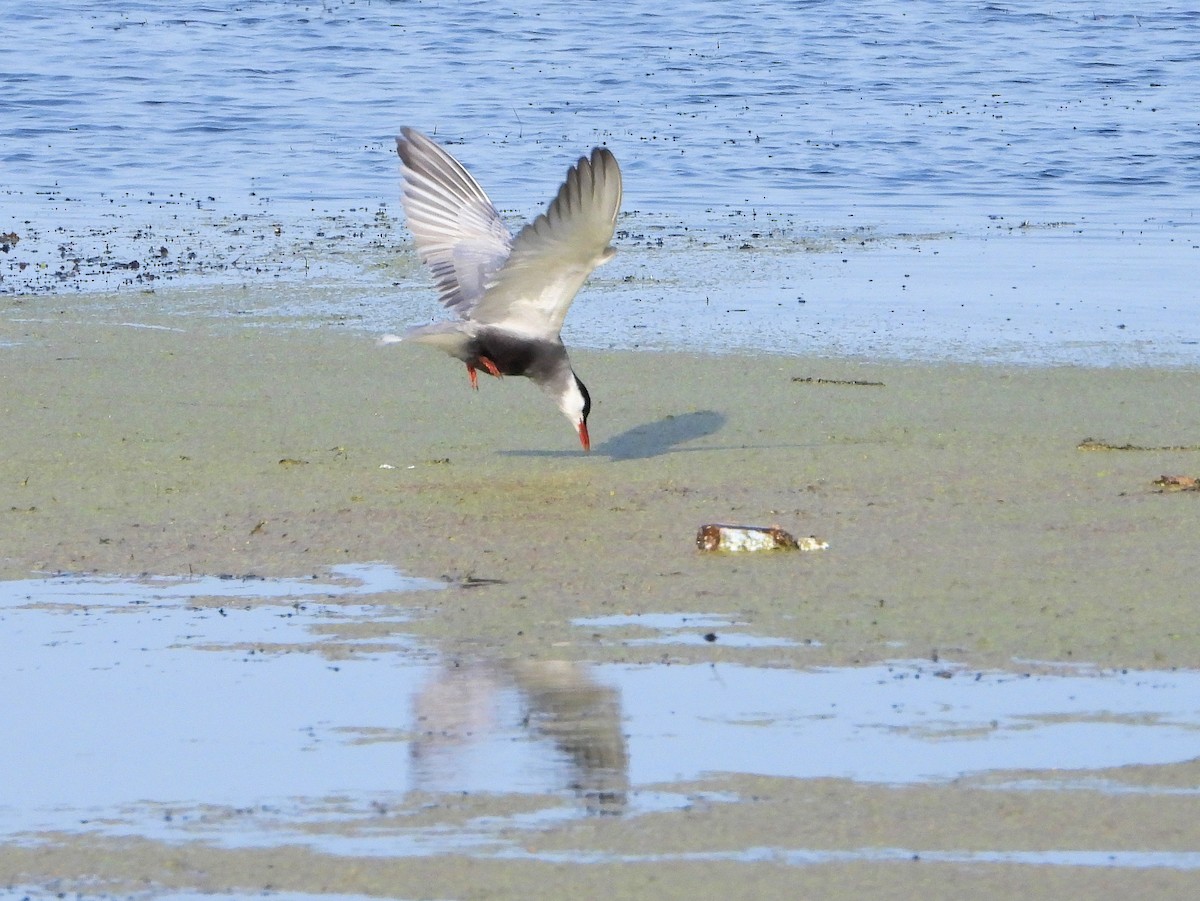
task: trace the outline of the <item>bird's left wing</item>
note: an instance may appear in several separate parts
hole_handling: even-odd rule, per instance
[[[514,238],[510,255],[470,314],[474,321],[496,325],[537,338],[557,339],[569,306],[591,271],[616,253],[610,245],[622,196],[622,178],[616,159],[607,148],[597,148],[573,166],[547,211],[525,226]]]
[[[408,226],[413,235],[419,256],[432,272],[443,304],[462,318],[468,317],[509,255],[512,236],[485,192],[463,166],[431,139],[412,128],[403,128],[396,145],[403,165],[404,182],[402,198]]]

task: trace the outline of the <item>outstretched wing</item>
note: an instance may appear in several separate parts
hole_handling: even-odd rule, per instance
[[[420,258],[431,270],[443,304],[462,318],[469,316],[508,257],[513,238],[487,195],[464,167],[432,140],[414,129],[405,127],[397,139],[397,149],[403,165],[403,208]]]
[[[497,325],[539,339],[557,339],[570,304],[591,271],[616,253],[610,245],[622,196],[621,173],[614,155],[606,148],[595,148],[589,158],[582,158],[573,166],[547,211],[525,226],[514,239],[508,257],[470,314],[474,321]]]

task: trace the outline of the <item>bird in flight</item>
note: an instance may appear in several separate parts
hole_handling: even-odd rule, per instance
[[[587,389],[573,370],[559,332],[571,303],[593,269],[616,255],[611,243],[622,196],[622,179],[616,159],[607,148],[597,147],[574,163],[549,208],[512,235],[483,189],[459,162],[431,139],[413,128],[403,128],[396,142],[403,173],[403,208],[419,257],[431,270],[441,301],[457,318],[408,329],[401,338],[387,336],[384,341],[411,340],[437,347],[466,364],[471,387],[477,389],[477,371],[481,369],[495,377],[524,375],[552,397],[577,431],[583,450],[591,450],[587,423],[591,402]]]

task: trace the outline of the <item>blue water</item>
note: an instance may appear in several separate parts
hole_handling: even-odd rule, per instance
[[[65,832],[244,847],[308,846],[333,854],[554,858],[559,864],[618,859],[583,843],[539,856],[540,840],[599,812],[630,817],[754,800],[719,782],[701,791],[696,782],[740,774],[798,780],[841,780],[865,786],[944,785],[1006,793],[1018,808],[1030,791],[1192,798],[1200,790],[1178,777],[1196,758],[1200,671],[1099,671],[1090,667],[1043,664],[1015,671],[973,670],[949,661],[898,660],[870,666],[819,668],[763,666],[719,662],[599,663],[497,658],[418,635],[416,624],[440,583],[412,579],[384,564],[357,564],[294,579],[64,575],[0,582],[0,684],[4,684],[0,837],[11,843],[53,843]],[[920,856],[959,862],[1199,869],[1200,853],[1181,851],[1173,836],[1154,835],[1118,848],[920,847]],[[753,625],[702,612],[579,619],[573,623],[579,640],[632,649],[643,644],[710,646],[701,636],[716,631],[722,647],[764,646]],[[733,838],[714,846],[712,859],[774,860],[797,866],[833,860],[902,860],[898,850],[874,847],[762,847]],[[664,849],[646,848],[628,860],[680,859]]]
[[[0,232],[21,239],[0,256],[0,297],[155,288],[166,310],[188,315],[166,288],[237,284],[252,291],[297,284],[296,297],[251,303],[275,323],[339,322],[373,333],[436,315],[427,280],[413,268],[400,213],[393,137],[401,124],[416,125],[452,145],[506,214],[525,219],[549,200],[569,162],[596,143],[608,144],[622,162],[627,190],[616,261],[600,272],[568,322],[568,341],[589,346],[748,348],[897,356],[1172,364],[1200,362],[1200,325],[1193,282],[1200,263],[1200,11],[1169,7],[1146,12],[1071,0],[1058,3],[804,2],[620,4],[563,2],[240,2],[44,3],[16,0],[0,21]],[[317,278],[344,286],[331,297],[305,294]]]

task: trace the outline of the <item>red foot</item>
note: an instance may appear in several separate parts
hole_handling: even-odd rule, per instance
[[[469,363],[466,364],[471,388],[477,391],[478,389],[477,372],[475,367]]]

